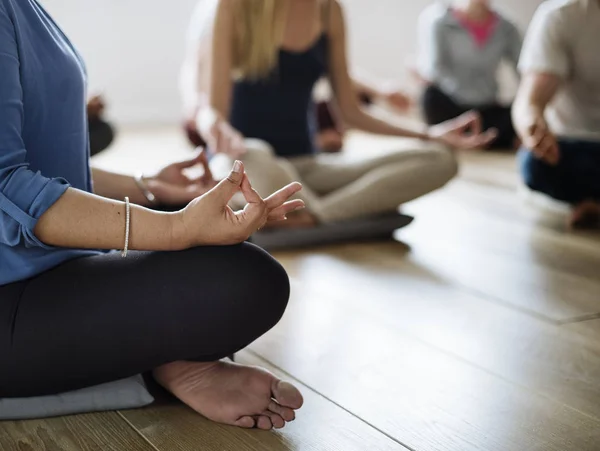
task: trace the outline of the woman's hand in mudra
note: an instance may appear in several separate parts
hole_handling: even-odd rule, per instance
[[[304,201],[288,199],[302,189],[301,184],[296,182],[288,185],[264,199],[253,189],[244,171],[243,162],[236,161],[230,174],[207,193],[192,201],[186,208],[175,214],[173,224],[173,236],[175,243],[175,247],[183,249],[203,245],[229,245],[239,243],[247,239],[255,232],[263,227],[267,222],[285,220],[288,213],[304,208]],[[237,191],[241,191],[247,203],[244,209],[240,211],[234,211],[227,205]]]
[[[183,206],[215,187],[217,183],[214,179],[209,166],[205,151],[201,150],[195,158],[171,164],[164,168],[154,176],[145,179],[149,190],[156,198],[158,203],[164,205]],[[202,174],[197,177],[191,178],[186,175],[185,171],[196,166],[202,166],[203,170]]]

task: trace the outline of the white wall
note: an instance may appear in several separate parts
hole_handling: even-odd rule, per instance
[[[72,39],[87,61],[91,88],[103,90],[111,105],[110,114],[118,121],[124,123],[171,123],[180,120],[180,105],[177,88],[179,66],[183,55],[184,36],[188,20],[196,0],[40,0]],[[344,0],[349,22],[351,58],[354,65],[367,69],[378,77],[402,80],[406,77],[405,64],[414,51],[418,13],[433,0]],[[524,29],[533,12],[542,0],[498,0],[496,4]]]

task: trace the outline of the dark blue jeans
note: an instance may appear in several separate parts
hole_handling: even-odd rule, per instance
[[[522,174],[525,184],[531,189],[545,194],[553,198],[573,205],[586,200],[600,201],[600,142],[571,139],[559,139],[560,157],[558,165],[552,166],[538,159],[528,149],[521,149],[518,155]]]

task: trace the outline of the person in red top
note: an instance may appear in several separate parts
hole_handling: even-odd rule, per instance
[[[419,20],[419,63],[418,72],[426,86],[420,101],[426,122],[431,126],[458,116],[466,111],[475,110],[480,114],[484,130],[497,129],[497,138],[488,147],[501,149],[516,148],[518,141],[511,121],[510,106],[501,104],[499,97],[498,68],[503,61],[510,63],[517,75],[517,66],[522,44],[521,34],[513,23],[492,7],[491,0],[455,0],[448,6],[437,3],[424,10]]]

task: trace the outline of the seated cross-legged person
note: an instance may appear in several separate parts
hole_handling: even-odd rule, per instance
[[[303,402],[297,389],[262,369],[219,360],[243,348],[274,326],[285,310],[289,295],[289,280],[283,268],[263,250],[242,241],[269,220],[282,220],[289,211],[303,206],[301,200],[287,201],[301,186],[294,183],[264,200],[252,189],[240,161],[216,187],[210,177],[187,178],[182,169],[205,161],[201,157],[167,166],[154,177],[138,179],[89,167],[89,138],[85,107],[86,83],[84,62],[68,39],[36,0],[0,0],[0,301],[0,399],[50,396],[108,383],[148,372],[166,389],[209,419],[239,427],[268,429],[285,426]],[[235,212],[226,205],[232,196],[241,191],[249,202],[243,211]],[[156,203],[188,206],[171,214],[147,209]],[[122,255],[109,250],[123,249]]]
[[[532,189],[574,206],[569,225],[575,227],[600,226],[600,53],[597,46],[600,41],[600,0],[549,0],[541,5],[537,11],[527,34],[520,63],[522,80],[513,110],[515,125],[522,138],[524,147],[520,152],[521,170],[525,183]]]
[[[426,123],[434,125],[458,116],[468,110],[475,110],[482,116],[483,129],[496,128],[499,134],[489,147],[495,149],[510,149],[516,147],[516,136],[511,122],[510,107],[499,103],[498,69],[502,61],[507,60],[516,69],[521,47],[521,38],[517,28],[490,5],[490,0],[455,0],[448,6],[437,3],[424,10],[419,21],[419,75],[426,83],[421,100],[421,105]]]
[[[180,91],[184,107],[184,129],[190,143],[196,147],[205,147],[206,143],[199,133],[196,122],[196,116],[200,108],[207,104],[210,85],[210,58],[214,20],[219,0],[198,0],[192,15],[187,35],[186,57],[180,75]],[[413,102],[408,95],[395,88],[381,85],[372,81],[361,71],[353,76],[353,87],[359,101],[362,105],[369,105],[376,102],[383,103],[400,113],[406,112]],[[326,152],[337,152],[343,148],[344,136],[346,127],[339,118],[333,101],[319,101],[316,105],[316,127],[318,131],[315,139],[318,150]]]
[[[455,156],[447,147],[480,147],[494,138],[493,133],[479,134],[477,117],[470,114],[422,131],[412,131],[369,115],[360,108],[347,67],[345,28],[341,4],[332,0],[256,0],[250,1],[220,0],[213,28],[210,84],[207,105],[200,109],[198,119],[199,129],[209,148],[226,158],[243,158],[250,179],[260,194],[298,179],[305,186],[300,196],[307,204],[307,212],[288,217],[287,225],[311,226],[320,223],[329,223],[395,212],[399,205],[440,188],[456,174]],[[346,159],[343,153],[317,154],[315,142],[316,124],[312,94],[315,83],[325,74],[329,79],[344,123],[371,133],[415,138],[444,144],[427,146],[416,144],[414,149],[370,155],[368,149],[357,159]],[[468,128],[473,128],[476,133],[466,134]]]

